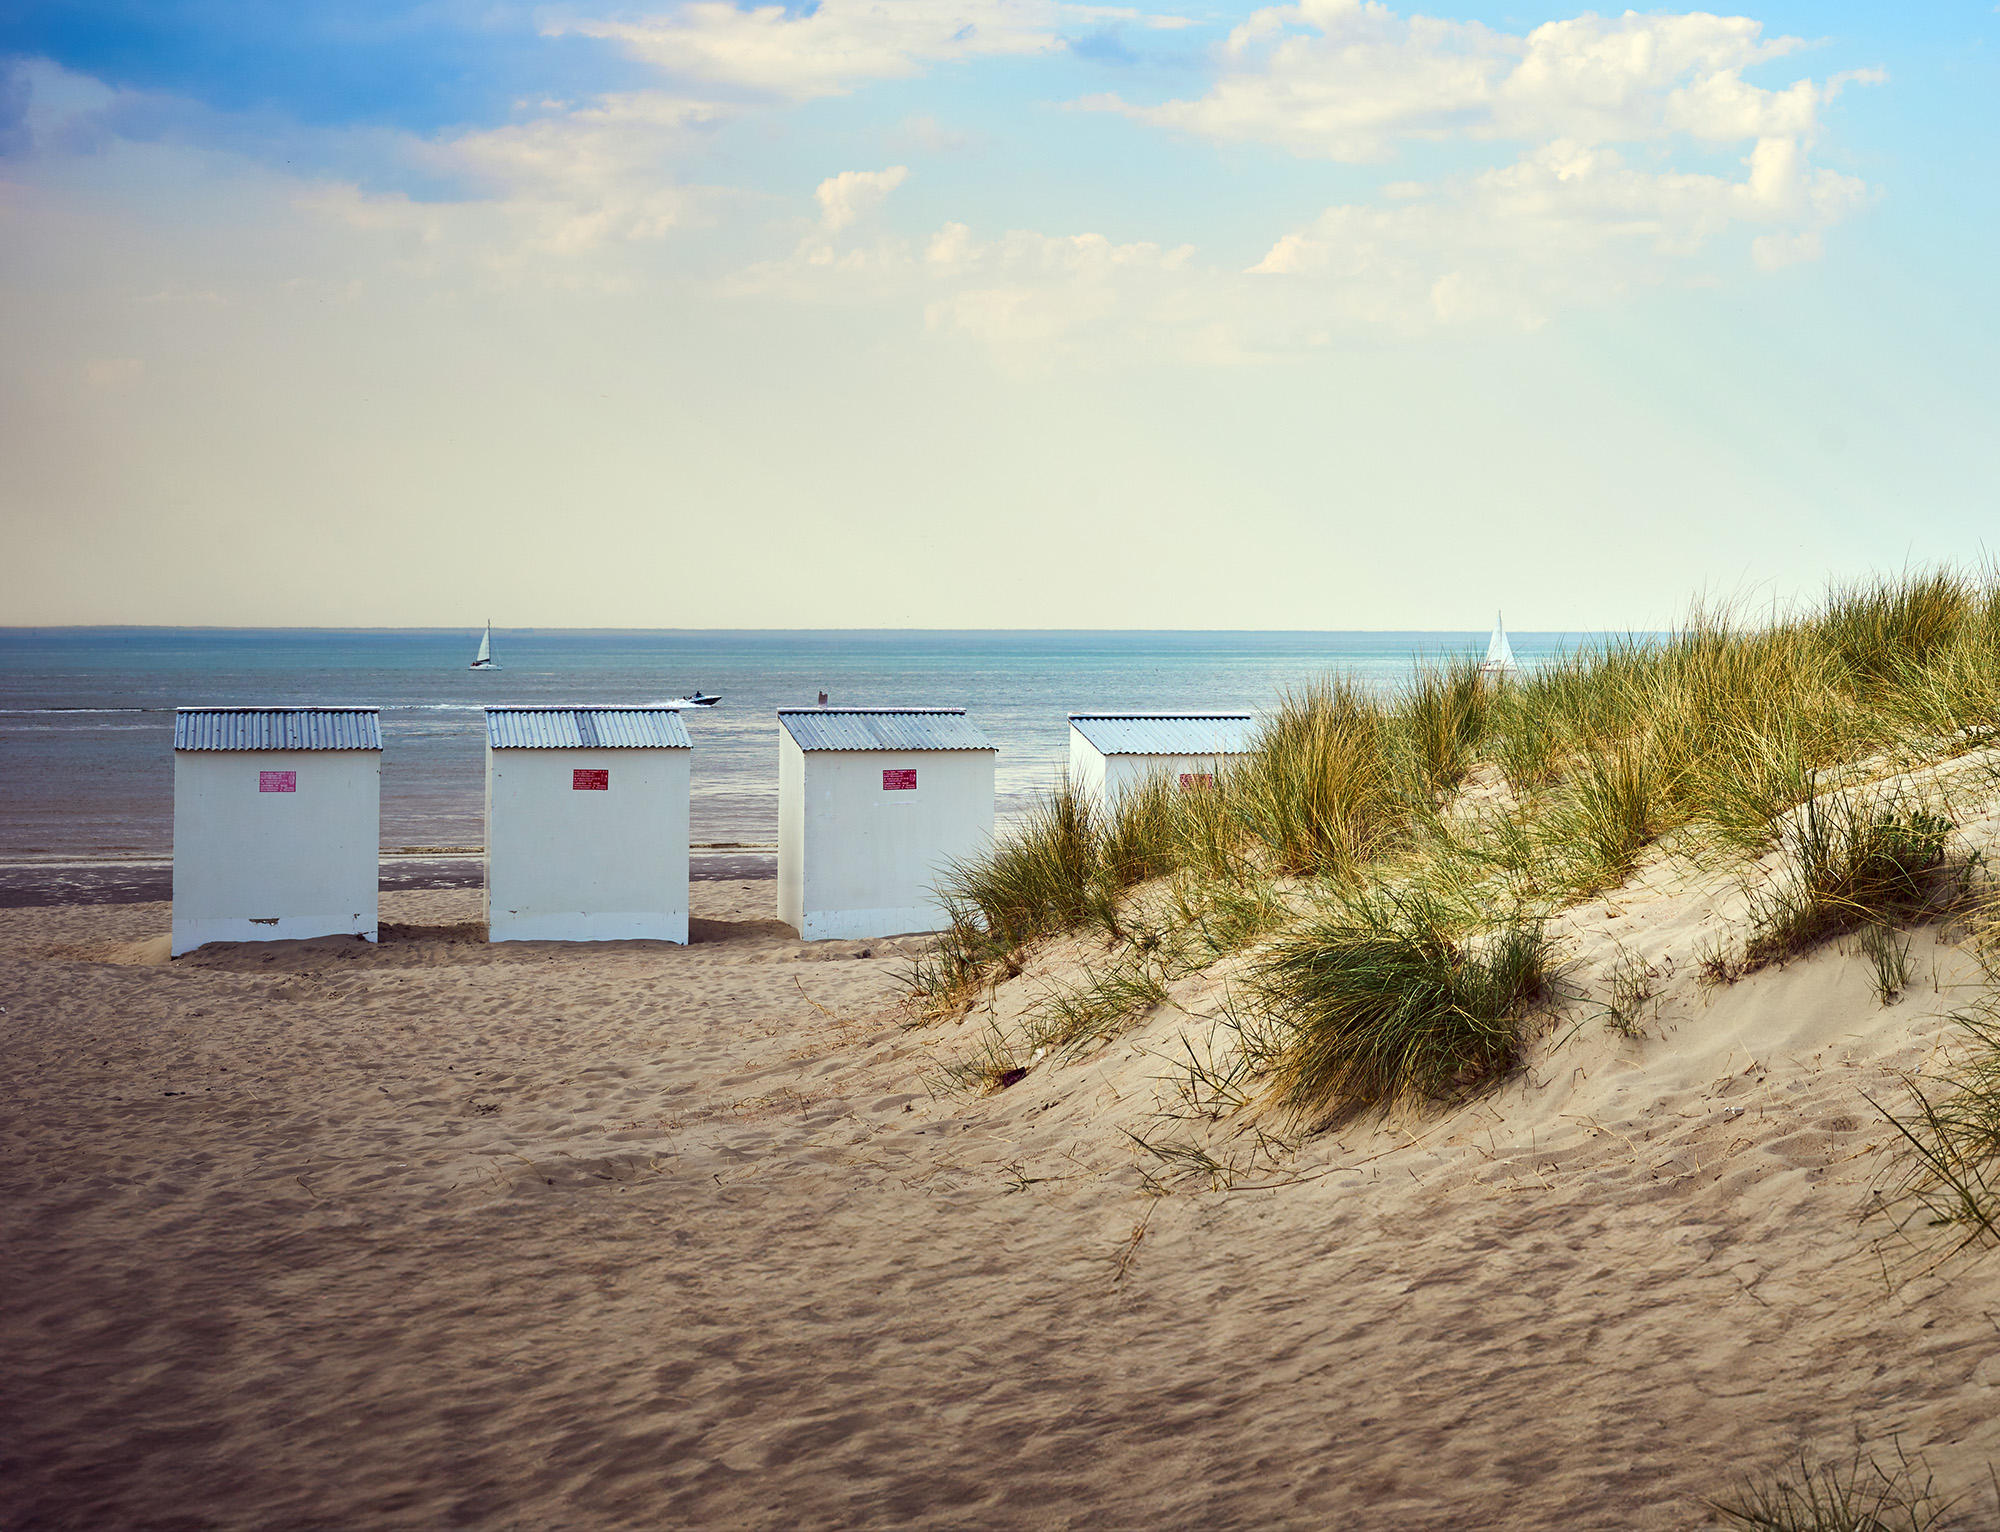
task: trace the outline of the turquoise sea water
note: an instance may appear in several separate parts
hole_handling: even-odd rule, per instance
[[[1316,675],[1339,671],[1386,690],[1408,676],[1413,657],[1484,652],[1486,633],[1305,633],[838,631],[498,631],[494,639],[499,671],[469,671],[479,635],[458,630],[0,629],[0,857],[159,855],[171,849],[172,710],[176,705],[373,704],[384,710],[383,848],[479,845],[483,790],[483,704],[645,703],[701,689],[723,695],[720,707],[685,714],[694,743],[692,827],[695,842],[771,842],[776,828],[776,707],[809,704],[825,689],[837,704],[964,706],[998,746],[1000,813],[1016,812],[1065,759],[1069,711],[1261,708]],[[1588,635],[1512,633],[1516,654],[1528,667]]]

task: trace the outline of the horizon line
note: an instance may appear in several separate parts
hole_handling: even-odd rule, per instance
[[[542,624],[503,628],[498,632],[520,634],[553,633],[715,634],[720,633],[792,634],[865,633],[957,634],[1264,634],[1268,635],[1490,633],[1490,628],[1311,628],[1135,627],[919,627],[915,626],[777,627],[651,627]],[[40,632],[114,632],[440,633],[445,634],[479,633],[486,628],[483,622],[465,627],[379,624],[341,626],[325,625],[192,623],[84,623],[0,624],[0,634]],[[1509,628],[1509,634],[1666,633],[1672,628]]]

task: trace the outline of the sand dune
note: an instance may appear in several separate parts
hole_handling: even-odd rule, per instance
[[[1945,1016],[1981,977],[1960,950],[1918,937],[1919,989],[1883,1008],[1859,959],[1836,949],[1715,991],[1693,979],[1703,935],[1732,919],[1730,884],[1656,867],[1634,887],[1565,916],[1563,938],[1586,988],[1629,950],[1668,974],[1651,1038],[1618,1038],[1575,1003],[1505,1088],[1458,1112],[1317,1137],[1232,1191],[1146,1195],[1149,1160],[1123,1130],[1156,1135],[1178,1038],[1201,1033],[1228,970],[1176,986],[1177,1005],[1081,1064],[1041,1067],[996,1097],[932,1094],[936,1062],[968,1047],[984,1021],[918,1026],[898,1006],[906,941],[801,945],[768,916],[769,884],[696,884],[693,946],[486,946],[475,892],[386,894],[380,948],[346,940],[210,950],[164,963],[164,905],[0,912],[0,1235],[8,1255],[0,1305],[0,1514],[10,1526],[1690,1527],[1706,1520],[1703,1498],[1796,1452],[1900,1441],[1956,1487],[2000,1457],[2000,1266],[1891,1240],[1865,1213],[1889,1134],[1871,1105],[1941,1043]],[[1062,944],[995,998],[1004,1021],[1082,949]],[[1200,1128],[1218,1155],[1242,1149],[1240,1124]]]

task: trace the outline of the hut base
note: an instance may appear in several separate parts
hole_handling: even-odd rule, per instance
[[[505,915],[489,918],[488,940],[492,942],[523,941],[596,942],[632,940],[653,940],[685,945],[688,941],[688,915],[684,912],[556,913],[521,916]]]
[[[211,943],[301,940],[340,935],[357,936],[372,943],[378,940],[377,916],[372,910],[365,914],[311,915],[268,917],[215,917],[174,920],[170,955],[178,957]]]
[[[927,933],[942,929],[945,923],[943,912],[931,904],[908,908],[807,912],[795,923],[803,940],[859,939]]]

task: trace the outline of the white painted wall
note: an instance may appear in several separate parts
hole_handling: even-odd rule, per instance
[[[1185,755],[1102,755],[1080,732],[1071,727],[1070,780],[1101,806],[1110,806],[1119,795],[1152,776],[1164,775],[1177,784],[1182,774],[1215,776],[1243,758],[1241,754]]]
[[[803,751],[780,725],[779,916],[808,940],[865,938],[935,930],[946,924],[946,913],[933,888],[947,864],[985,852],[991,845],[994,819],[994,751]],[[884,790],[884,771],[916,770],[916,789]]]
[[[1105,801],[1106,775],[1106,759],[1073,725],[1070,732],[1070,745],[1068,775],[1071,785],[1088,800],[1100,804]]]
[[[489,749],[486,794],[486,893],[489,940],[595,941],[645,939],[688,942],[690,750],[686,749]],[[608,771],[608,786],[602,790],[577,790],[573,784],[577,769]]]
[[[349,934],[376,941],[378,928],[380,751],[176,751],[175,756],[173,884],[171,953],[178,956],[211,942],[278,940]],[[293,772],[294,792],[261,791],[262,772]]]
[[[781,723],[778,727],[779,753],[779,818],[777,891],[779,919],[805,934],[805,753]]]

